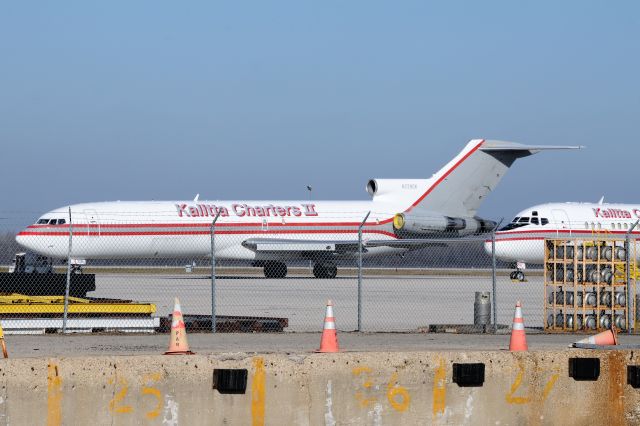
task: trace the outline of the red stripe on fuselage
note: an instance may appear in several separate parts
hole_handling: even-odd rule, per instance
[[[255,235],[278,234],[357,234],[358,230],[331,230],[320,229],[316,230],[280,230],[228,231],[216,231],[216,235]],[[100,236],[138,236],[161,235],[210,235],[209,231],[152,231],[130,232],[101,232],[99,234],[95,233],[91,234],[83,233],[74,234],[74,236],[82,237],[87,236],[95,237]],[[69,232],[38,232],[22,231],[17,236],[68,236]],[[397,239],[396,235],[389,232],[377,230],[363,230],[363,234],[378,234],[392,237]]]

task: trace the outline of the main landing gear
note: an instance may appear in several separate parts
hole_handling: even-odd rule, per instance
[[[337,275],[337,266],[332,263],[315,263],[313,269],[313,273],[316,278],[320,278],[331,279],[335,278]]]
[[[266,261],[263,263],[254,264],[254,266],[262,266],[264,271],[264,276],[267,278],[276,278],[281,279],[286,277],[288,272],[286,264],[284,262],[276,261]],[[333,263],[326,263],[316,262],[313,267],[313,273],[314,277],[322,279],[334,279],[337,275],[337,266]]]
[[[285,278],[287,274],[287,267],[285,263],[276,261],[267,261],[264,265],[264,274],[266,278]]]

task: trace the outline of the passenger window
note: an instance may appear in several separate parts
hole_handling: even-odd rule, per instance
[[[597,225],[599,230],[603,229],[602,228],[600,221]]]
[[[548,219],[546,218],[542,218],[541,221],[541,223],[543,226],[549,223]]]
[[[615,230],[616,226],[615,227],[615,223],[611,223],[611,229]]]
[[[587,228],[588,230],[589,226],[588,221],[587,223],[586,221],[584,225],[586,230]]]
[[[594,230],[595,230],[595,225],[592,221],[591,223],[591,229]]]
[[[628,224],[626,223],[624,223],[624,229],[628,229]]]
[[[619,230],[622,229],[622,224],[620,223],[617,224]]]

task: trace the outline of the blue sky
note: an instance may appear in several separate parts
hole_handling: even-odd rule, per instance
[[[597,201],[603,194],[611,202],[640,202],[635,184],[640,153],[637,132],[640,113],[640,2],[469,2],[289,1],[257,2],[67,1],[63,2],[5,2],[0,8],[0,144],[2,151],[0,211],[43,212],[69,203],[123,199],[190,199],[197,193],[208,199],[306,199],[306,184],[313,185],[315,199],[367,199],[364,187],[369,177],[428,178],[473,138],[494,138],[533,144],[586,144],[582,152],[543,153],[518,162],[480,210],[487,217],[509,216],[532,204],[553,201]]]

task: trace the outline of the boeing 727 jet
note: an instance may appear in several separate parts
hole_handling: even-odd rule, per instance
[[[43,255],[63,259],[68,256],[69,231],[73,232],[72,259],[174,258],[190,256],[209,256],[211,251],[211,222],[218,215],[215,231],[215,255],[217,259],[249,259],[254,266],[263,267],[266,278],[281,278],[287,275],[286,261],[297,259],[314,261],[313,274],[319,278],[331,278],[337,275],[337,259],[355,257],[358,252],[358,229],[365,215],[371,212],[362,228],[364,256],[387,253],[398,253],[427,246],[430,238],[455,237],[491,231],[496,225],[494,221],[478,217],[477,210],[490,192],[494,189],[515,160],[543,150],[577,148],[565,146],[528,146],[516,143],[493,140],[472,140],[444,167],[428,179],[372,179],[365,186],[372,199],[367,201],[203,201],[170,201],[101,202],[71,205],[49,211],[17,235],[16,241],[26,248]]]

